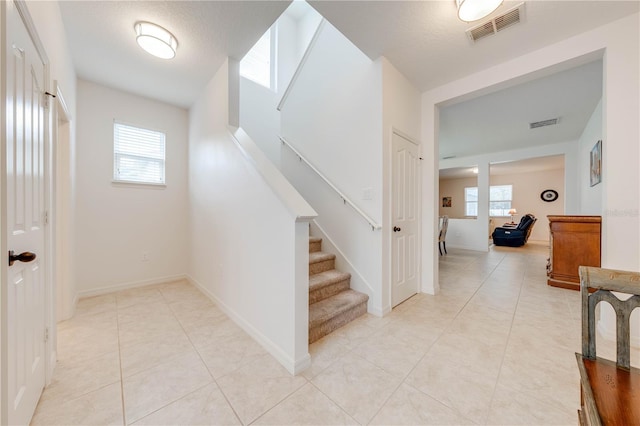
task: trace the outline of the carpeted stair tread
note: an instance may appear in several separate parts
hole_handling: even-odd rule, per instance
[[[329,260],[334,260],[336,256],[334,254],[318,251],[320,252],[315,252],[309,253],[309,264],[312,264],[321,262]]]
[[[369,297],[368,295],[352,290],[346,290],[331,297],[310,305],[309,310],[309,328],[310,330],[360,305],[367,302]]]
[[[310,253],[315,252],[317,252],[321,251],[322,242],[322,238],[309,236],[309,251]]]
[[[350,279],[351,275],[349,273],[345,273],[334,269],[332,270],[326,271],[313,275],[309,277],[309,291],[311,291],[336,283]]]
[[[333,296],[350,288],[350,282],[351,274],[338,271],[334,269],[331,269],[326,271],[314,274],[309,277],[309,305],[316,303],[322,300]]]

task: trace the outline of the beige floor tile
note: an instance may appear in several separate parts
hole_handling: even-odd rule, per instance
[[[396,377],[403,379],[415,366],[427,351],[416,346],[406,342],[383,330],[375,334],[358,346],[353,352]]]
[[[359,424],[337,405],[328,398],[314,386],[310,382],[305,385],[254,422],[255,425],[307,425],[311,426],[320,425],[355,425]]]
[[[160,336],[156,339],[133,345],[123,346],[120,351],[121,360],[122,376],[127,377],[168,362],[175,358],[194,351],[194,347],[183,331],[173,333],[169,333]]]
[[[353,349],[374,333],[378,331],[367,318],[361,317],[347,324],[332,333],[343,340],[345,346],[349,349]]]
[[[102,355],[118,350],[118,334],[117,327],[112,328],[103,330],[98,329],[93,332],[95,333],[78,335],[74,329],[68,329],[59,331],[58,335],[57,356],[58,361],[78,362],[100,357]]]
[[[130,323],[151,322],[155,320],[160,320],[174,316],[168,304],[163,299],[160,301],[155,301],[147,303],[139,303],[124,307],[119,307],[118,312],[118,322],[119,326]]]
[[[204,386],[213,382],[212,378],[197,353],[194,351],[155,367],[132,376],[123,378],[123,383],[125,410],[125,416],[127,423],[132,423]]]
[[[164,299],[157,286],[146,286],[122,291],[115,293],[117,304],[119,310],[136,305],[140,304],[144,305],[156,303],[165,303]]]
[[[218,385],[229,401],[242,422],[246,424],[250,423],[305,384],[307,380],[300,376],[293,376],[268,354],[256,360],[217,380]]]
[[[497,378],[492,377],[477,370],[472,370],[444,359],[433,359],[426,356],[408,376],[405,383],[419,390],[458,412],[465,417],[478,423],[482,423],[488,414],[492,396]]]
[[[563,410],[556,407],[543,400],[536,399],[528,395],[503,386],[499,385],[496,390],[487,421],[488,425],[502,425],[506,424],[511,425],[572,425],[577,424],[577,412],[568,410]]]
[[[120,368],[118,351],[116,351],[101,355],[95,358],[80,361],[71,359],[58,362],[51,383],[45,390],[40,401],[55,400],[66,400],[73,399],[113,383],[120,381]]]
[[[497,378],[504,355],[505,349],[507,342],[507,336],[503,336],[486,332],[466,335],[444,332],[440,338],[436,341],[427,354],[428,359],[435,362],[444,362],[453,363],[470,371],[473,371],[493,379]]]
[[[82,317],[110,311],[114,311],[117,309],[116,298],[114,294],[108,294],[104,295],[96,296],[81,299],[78,301],[75,312],[75,317]]]
[[[212,323],[207,323],[187,331],[187,335],[195,347],[199,349],[218,343],[218,344],[227,339],[234,336],[241,336],[247,334],[231,320],[226,318],[222,320]]]
[[[176,401],[158,410],[134,423],[136,425],[187,425],[191,426],[202,425],[237,425],[241,424],[223,395],[216,384],[212,383],[191,393]]]
[[[346,342],[349,342],[344,338],[331,334],[309,345],[309,352],[311,359],[311,366],[302,373],[307,379],[311,379],[319,374],[351,350],[347,348]]]
[[[171,315],[164,317],[157,317],[152,320],[142,320],[134,322],[130,322],[119,325],[119,340],[121,348],[131,345],[135,345],[147,342],[162,340],[168,334],[178,334],[184,331],[177,319]]]
[[[369,424],[374,425],[471,425],[475,423],[465,418],[454,410],[436,400],[408,385],[402,384],[386,403]]]
[[[228,374],[249,363],[256,361],[260,358],[268,354],[258,343],[245,333],[232,335],[210,345],[200,348],[198,352],[212,375],[215,379]]]
[[[184,303],[180,303],[176,304],[170,304],[170,307],[183,328],[188,332],[195,330],[197,328],[215,324],[228,319],[225,313],[215,306],[204,305],[194,308],[190,306],[185,307]]]
[[[363,424],[368,423],[376,412],[380,409],[387,399],[395,390],[401,382],[401,379],[397,378],[359,356],[352,353],[349,353],[313,379],[312,383],[321,391],[359,422]]]
[[[53,400],[45,401],[39,404],[31,423],[33,425],[122,425],[124,421],[122,410],[122,402],[120,381],[86,394],[76,399]]]

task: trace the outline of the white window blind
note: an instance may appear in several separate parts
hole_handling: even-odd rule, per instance
[[[114,127],[114,181],[155,184],[165,184],[165,133],[131,126],[115,122]]]

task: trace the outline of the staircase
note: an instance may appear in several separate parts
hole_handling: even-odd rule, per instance
[[[350,289],[350,274],[335,270],[335,255],[321,251],[322,238],[310,237],[309,242],[309,343],[313,343],[326,335],[348,323],[367,312],[367,303],[369,296]]]

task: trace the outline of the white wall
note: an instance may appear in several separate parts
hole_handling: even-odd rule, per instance
[[[252,138],[274,165],[280,167],[280,151],[281,149],[279,137],[280,131],[280,113],[276,108],[280,98],[277,93],[246,78],[240,76],[240,125]]]
[[[383,255],[382,268],[382,300],[383,312],[390,311],[391,297],[392,267],[391,263],[392,255],[392,236],[390,230],[393,226],[392,202],[393,198],[392,178],[393,160],[392,149],[393,131],[398,132],[419,146],[418,152],[421,151],[420,143],[421,103],[420,93],[386,58],[382,57],[375,62],[382,64],[382,91],[383,99],[382,154],[383,158],[382,195],[383,216],[382,223],[382,251]],[[415,263],[420,264],[418,258]]]
[[[309,365],[308,342],[308,225],[296,210],[289,208],[281,192],[275,192],[268,182],[269,173],[275,174],[275,169],[263,170],[268,164],[267,158],[256,158],[259,149],[248,139],[240,149],[227,129],[229,66],[225,63],[204,89],[201,96],[189,111],[189,161],[190,249],[189,274],[193,282],[209,295],[241,326],[256,339],[292,373],[297,373]],[[242,150],[253,160],[246,158]]]
[[[186,273],[188,248],[187,163],[188,116],[186,110],[82,80],[78,80],[77,206],[76,215],[77,254],[77,275],[80,292],[85,295],[109,291],[123,287],[174,278]],[[166,134],[166,187],[160,187],[112,183],[113,173],[113,128],[114,120],[141,127],[161,131]],[[143,261],[142,253],[148,253],[149,261]]]
[[[332,26],[327,22],[323,27],[281,111],[281,128],[283,136],[319,169],[335,186],[378,223],[382,220],[383,147],[382,116],[382,67],[380,62],[374,63]],[[299,170],[298,158],[283,150],[281,165],[283,172],[319,214],[316,221],[366,281],[363,287],[353,286],[357,289],[370,295],[369,310],[382,315],[383,303],[381,294],[382,282],[382,240],[380,231],[372,231],[368,223],[349,207],[343,205],[339,197],[309,171]],[[365,188],[371,195],[371,199],[362,199]]]
[[[522,173],[506,175],[494,175],[490,177],[490,185],[512,185],[513,192],[512,207],[516,208],[518,212],[514,221],[518,224],[523,215],[530,213],[537,218],[528,240],[549,241],[549,222],[546,215],[564,215],[564,170],[556,169],[537,172]],[[539,195],[546,189],[552,189],[558,191],[558,200],[551,202],[544,202]],[[495,226],[499,226],[505,222],[509,222],[511,218],[494,218]]]
[[[602,184],[598,184],[592,187],[590,185],[590,153],[597,141],[602,140],[602,117],[602,99],[597,105],[578,142],[579,146],[579,161],[580,213],[586,215],[603,215],[603,197]],[[603,151],[606,149],[603,142]]]

